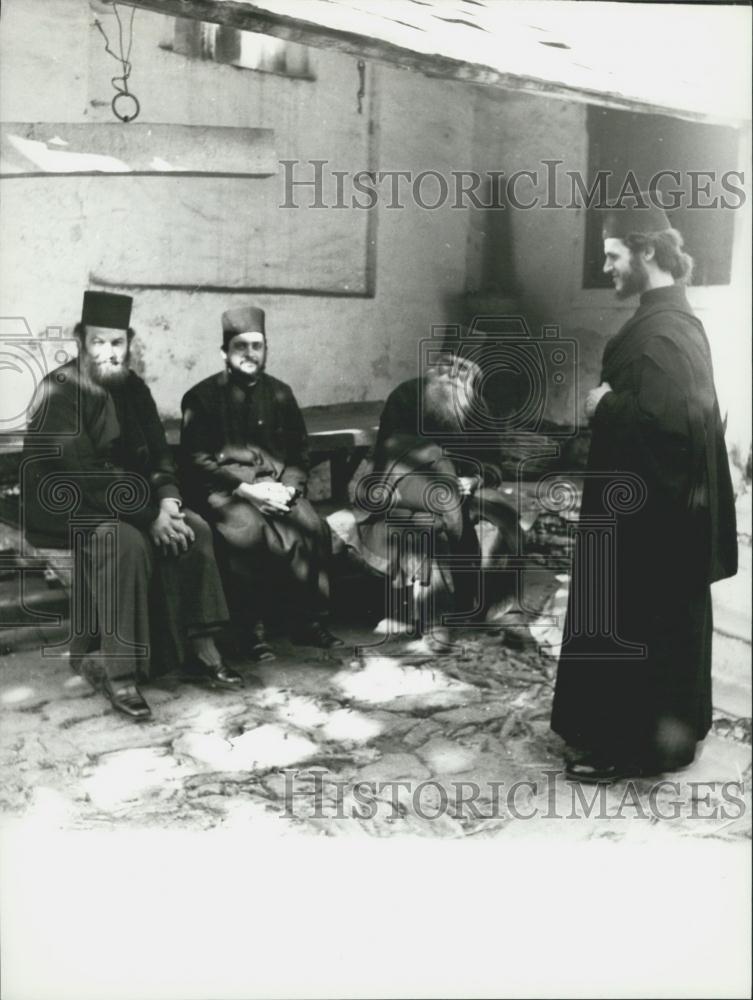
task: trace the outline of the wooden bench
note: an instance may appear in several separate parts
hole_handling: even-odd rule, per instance
[[[370,450],[375,440],[383,403],[376,401],[304,408],[303,413],[309,434],[312,468],[329,464],[328,482],[322,486],[322,476],[317,477],[318,490],[312,498],[324,517],[348,503],[348,486],[360,463]],[[23,555],[10,551],[0,552],[0,573],[52,571],[67,587],[70,583],[71,554],[66,550],[35,549],[24,540],[21,545]],[[20,438],[0,440],[0,520],[17,530],[20,520],[18,478],[22,442]],[[166,436],[171,447],[177,449],[180,435],[180,421],[174,418],[165,420]]]

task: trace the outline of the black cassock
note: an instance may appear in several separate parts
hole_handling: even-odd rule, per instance
[[[383,410],[373,456],[373,469],[360,480],[355,497],[360,556],[374,569],[388,577],[394,589],[409,588],[416,582],[423,583],[434,604],[434,617],[453,611],[490,612],[507,609],[515,581],[505,570],[489,571],[492,565],[500,566],[517,544],[518,515],[499,490],[503,478],[499,466],[499,443],[470,429],[451,431],[424,414],[422,404],[424,379],[418,378],[401,383],[388,397]],[[476,477],[479,485],[471,497],[461,497],[457,483],[458,476]]]
[[[667,725],[690,740],[703,740],[711,725],[711,655],[712,623],[710,583],[736,574],[737,554],[734,499],[707,338],[680,285],[644,292],[639,309],[605,348],[601,378],[614,390],[602,398],[596,411],[577,536],[567,618],[553,702],[552,728],[574,747],[627,755],[655,750]]]
[[[158,552],[148,532],[159,513],[162,498],[181,499],[175,466],[150,388],[132,371],[123,382],[105,389],[91,383],[74,360],[44,377],[25,439],[21,478],[25,535],[32,544],[43,548],[74,548],[71,657],[75,660],[97,647],[100,664],[109,677],[149,675],[176,668],[187,658],[186,638],[218,631],[229,616],[214,553],[210,528],[202,518],[184,508],[184,514],[196,537],[186,552],[168,555]]]
[[[309,465],[307,432],[304,421],[290,386],[264,372],[254,384],[223,371],[194,386],[182,399],[181,455],[183,483],[189,501],[213,524],[218,535],[217,549],[225,577],[228,599],[235,622],[251,625],[273,613],[301,625],[327,614],[329,597],[328,561],[331,549],[330,529],[302,495],[287,514],[266,514],[232,493],[242,483],[274,481],[305,491]]]

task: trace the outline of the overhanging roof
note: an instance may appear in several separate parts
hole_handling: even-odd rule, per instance
[[[700,120],[740,123],[751,119],[751,10],[746,7],[721,4],[692,4],[581,2],[557,0],[119,0],[131,5],[176,16],[195,18],[273,35],[314,46],[335,48],[360,57],[388,62],[440,77],[635,110],[652,110]]]

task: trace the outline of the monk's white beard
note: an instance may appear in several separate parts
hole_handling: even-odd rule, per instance
[[[461,430],[472,405],[472,393],[464,382],[452,380],[429,379],[425,386],[423,403],[425,416],[442,427],[452,430]]]

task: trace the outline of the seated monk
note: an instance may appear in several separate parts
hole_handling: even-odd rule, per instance
[[[187,675],[212,687],[241,688],[243,677],[224,663],[214,641],[229,615],[214,553],[211,530],[203,519],[183,506],[176,470],[151,391],[129,366],[133,330],[130,326],[132,298],[103,292],[85,292],[81,320],[73,331],[79,342],[79,355],[43,378],[25,439],[22,479],[26,536],[33,546],[74,549],[71,666],[105,694],[116,710],[135,720],[148,719],[152,713],[137,684],[155,674],[180,666]]]
[[[265,638],[265,620],[274,612],[287,620],[293,641],[326,649],[344,645],[325,625],[329,601],[328,563],[331,552],[330,530],[305,497],[308,474],[308,439],[304,421],[290,386],[266,373],[267,342],[264,311],[249,305],[224,312],[222,320],[224,370],[201,381],[184,395],[181,450],[187,496],[215,527],[232,618],[247,635],[248,651],[255,660],[270,659],[274,655]]]
[[[481,369],[450,348],[438,355],[421,377],[403,382],[393,391],[384,405],[374,452],[374,469],[358,483],[355,500],[360,556],[373,568],[387,575],[394,589],[412,595],[407,613],[413,622],[400,619],[399,628],[412,625],[427,635],[427,642],[437,653],[447,650],[451,636],[447,624],[464,625],[496,617],[508,608],[512,589],[509,574],[489,572],[502,556],[515,550],[518,516],[496,487],[503,481],[487,436],[474,435],[472,427],[483,405],[477,388]],[[456,612],[454,622],[442,621],[451,612]]]

